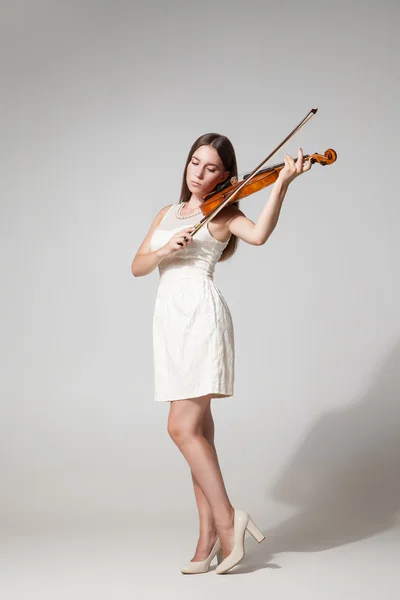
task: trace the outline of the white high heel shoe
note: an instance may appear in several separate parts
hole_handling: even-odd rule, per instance
[[[246,529],[260,544],[265,538],[265,537],[247,513],[240,509],[234,509],[234,544],[231,553],[220,563],[218,565],[215,571],[216,574],[220,574],[225,573],[241,561],[245,555],[244,544]]]
[[[191,561],[181,568],[181,572],[185,574],[204,573],[208,572],[211,563],[214,557],[217,555],[218,564],[223,561],[223,556],[219,537],[218,537],[210,553],[207,558],[202,561]]]

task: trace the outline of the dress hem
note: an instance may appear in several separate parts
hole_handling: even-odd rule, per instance
[[[188,399],[192,399],[197,398],[211,394],[215,394],[217,395],[212,397],[215,398],[223,398],[230,397],[234,396],[234,392],[230,393],[220,392],[206,392],[208,393],[201,394],[194,396],[175,397],[170,399],[169,398],[163,399],[154,399],[154,402],[170,402]]]

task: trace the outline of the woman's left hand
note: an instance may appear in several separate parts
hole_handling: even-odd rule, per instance
[[[285,166],[281,170],[279,174],[278,179],[287,184],[289,184],[297,177],[303,173],[311,169],[312,165],[311,161],[303,162],[303,153],[301,148],[298,148],[298,158],[296,162],[294,160],[289,154],[285,154]]]

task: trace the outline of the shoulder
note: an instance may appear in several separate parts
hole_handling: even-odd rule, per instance
[[[174,205],[175,204],[169,204],[171,205],[164,206],[157,214],[154,218],[152,222],[149,230],[149,234],[151,234],[157,229],[164,217],[168,212]]]
[[[159,211],[158,215],[165,216],[165,215],[170,209],[175,204],[171,204],[164,207]]]
[[[163,218],[174,205],[175,204],[171,204],[164,207],[159,211],[154,220],[153,224],[156,226],[160,223]]]
[[[233,233],[232,229],[233,227],[232,225],[234,221],[237,230],[237,218],[242,217],[246,218],[243,212],[239,209],[237,205],[232,204],[223,208],[216,216],[212,221],[212,225],[214,236],[217,237],[219,232],[225,239],[229,233],[229,232]]]
[[[225,223],[229,223],[235,219],[240,216],[245,216],[238,206],[234,204],[230,204],[221,210],[220,214],[223,219]]]

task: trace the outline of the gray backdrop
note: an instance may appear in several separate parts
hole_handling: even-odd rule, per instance
[[[271,162],[281,162],[284,153],[338,151],[338,161],[328,168],[317,165],[290,185],[277,227],[265,246],[253,247],[241,242],[234,258],[216,267],[215,281],[231,308],[236,334],[236,381],[234,398],[212,400],[218,454],[232,504],[250,512],[264,531],[275,531],[280,549],[317,548],[365,537],[394,523],[400,502],[396,462],[399,451],[399,376],[398,163],[399,118],[398,33],[398,2],[186,2],[177,0],[139,5],[134,2],[14,2],[2,8],[1,158],[2,264],[1,490],[0,517],[3,530],[97,523],[125,524],[147,515],[197,527],[197,512],[188,465],[166,432],[169,404],[154,403],[151,325],[159,270],[142,279],[131,276],[131,261],[159,209],[178,200],[184,162],[192,142],[204,132],[215,131],[228,135],[236,148],[240,174],[253,169],[314,106],[319,112]],[[270,193],[268,188],[240,202],[243,212],[255,222]]]

